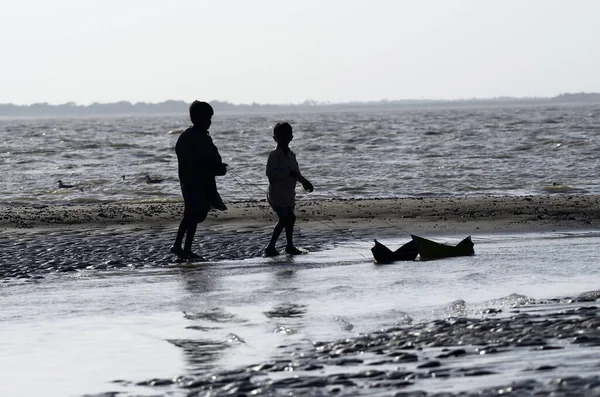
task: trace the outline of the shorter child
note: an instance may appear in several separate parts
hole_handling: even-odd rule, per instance
[[[266,169],[266,174],[269,180],[267,200],[279,218],[273,232],[272,238],[264,251],[265,256],[270,257],[280,255],[275,246],[281,233],[285,229],[287,242],[285,252],[291,255],[303,254],[293,245],[293,230],[296,217],[294,213],[295,201],[295,191],[296,183],[300,182],[305,190],[312,192],[314,188],[310,181],[301,175],[295,155],[288,146],[293,139],[292,126],[286,122],[275,124],[273,131],[273,137],[277,144],[277,148],[269,153]]]

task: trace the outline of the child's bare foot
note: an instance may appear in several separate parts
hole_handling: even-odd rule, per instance
[[[201,256],[191,251],[183,251],[183,258],[187,260],[204,261],[205,259]]]
[[[264,256],[267,257],[272,257],[280,255],[276,248],[271,246],[267,246],[264,251]]]
[[[295,247],[293,246],[288,246],[287,248],[286,246],[285,252],[291,255],[300,255],[304,253]]]
[[[182,250],[181,246],[175,246],[175,245],[171,247],[169,251],[173,254],[177,256],[178,258],[182,259],[184,255],[183,248]]]

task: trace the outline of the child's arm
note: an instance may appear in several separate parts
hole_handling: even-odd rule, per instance
[[[311,182],[302,176],[300,174],[301,179],[297,179],[301,182],[304,189],[309,192],[313,192],[314,191],[314,187]]]
[[[314,187],[310,181],[309,181],[301,174],[295,155],[293,155],[292,169],[290,171],[290,175],[296,179],[297,181],[301,183],[303,187],[306,191],[311,192],[314,190]]]
[[[314,187],[310,181],[303,176],[300,172],[295,170],[290,170],[290,175],[303,185],[303,188],[311,193],[314,189]]]

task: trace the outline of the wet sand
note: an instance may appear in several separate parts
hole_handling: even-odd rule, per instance
[[[296,212],[301,222],[319,222],[334,219],[340,226],[367,227],[377,227],[388,223],[407,229],[413,228],[449,230],[518,231],[540,230],[556,228],[591,228],[600,224],[600,195],[547,195],[543,196],[514,196],[374,199],[354,200],[313,200],[308,196],[298,201]],[[162,225],[178,221],[182,213],[182,201],[167,202],[94,204],[86,205],[38,206],[23,207],[1,206],[0,229],[31,228],[53,226],[146,224]],[[209,227],[214,224],[229,225],[233,228],[241,225],[273,222],[274,216],[266,201],[227,203],[229,210],[221,212],[211,212],[203,225]]]
[[[596,374],[600,330],[599,291],[590,292],[568,298],[538,300],[517,296],[510,305],[491,305],[476,316],[462,312],[460,301],[453,306],[447,318],[413,324],[410,318],[396,325],[338,340],[313,340],[311,346],[283,345],[274,359],[225,371],[183,373],[178,377],[162,377],[136,382],[127,379],[114,382],[124,386],[148,386],[156,393],[179,391],[193,396],[247,395],[426,396],[517,395],[600,396],[600,379]],[[25,281],[34,283],[83,270],[103,270],[171,267],[175,259],[167,251],[172,241],[182,209],[181,202],[3,208],[0,224],[0,280],[6,283]],[[600,223],[600,197],[591,195],[562,195],[558,196],[441,198],[325,201],[302,200],[298,204],[298,245],[314,252],[344,241],[390,237],[407,239],[406,231],[432,236],[458,236],[497,233],[520,233],[557,230],[597,230]],[[212,214],[199,228],[195,248],[210,261],[258,257],[270,234],[275,219],[265,202],[228,203],[229,211]],[[226,348],[194,339],[174,339],[168,341],[180,348],[189,360],[200,362],[215,349]],[[303,316],[296,306],[285,306],[266,312],[264,316],[282,319]],[[191,317],[191,321],[200,321],[204,312]],[[454,390],[445,390],[446,380],[450,380]]]
[[[316,396],[468,397],[505,395],[518,396],[600,396],[600,378],[597,374],[597,356],[600,343],[600,310],[593,304],[600,296],[598,290],[570,298],[538,300],[515,296],[513,305],[505,313],[499,307],[490,307],[482,311],[479,318],[455,316],[412,325],[410,319],[393,327],[334,341],[314,341],[312,347],[281,346],[280,356],[272,360],[227,371],[215,371],[208,374],[152,379],[136,383],[123,381],[122,385],[150,386],[157,391],[184,390],[191,396]],[[191,360],[198,360],[211,352],[212,346],[200,343],[177,341]]]
[[[40,279],[50,274],[83,270],[169,266],[175,259],[168,253],[182,212],[182,202],[157,202],[23,207],[6,206],[2,208],[0,218],[0,244],[4,246],[0,253],[0,278]],[[296,239],[298,245],[312,251],[321,249],[337,242],[358,239],[370,240],[387,236],[406,237],[408,232],[432,236],[454,234],[475,235],[479,233],[514,233],[553,230],[576,230],[597,229],[600,224],[600,195],[553,195],[551,196],[375,199],[363,200],[313,200],[309,198],[298,201],[296,212],[298,216]],[[208,219],[199,226],[194,248],[208,260],[239,259],[259,256],[270,236],[276,218],[265,201],[228,203],[228,211],[210,213]]]

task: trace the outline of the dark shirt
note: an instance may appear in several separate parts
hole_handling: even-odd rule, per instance
[[[226,208],[217,190],[215,175],[224,175],[224,165],[221,157],[208,132],[196,126],[192,126],[184,131],[178,139],[175,148],[178,160],[178,175],[186,203],[195,206],[225,210]]]
[[[175,148],[178,160],[178,169],[179,179],[182,187],[199,187],[216,176],[218,167],[222,166],[222,159],[208,132],[196,126],[192,126],[185,130],[178,139]]]

